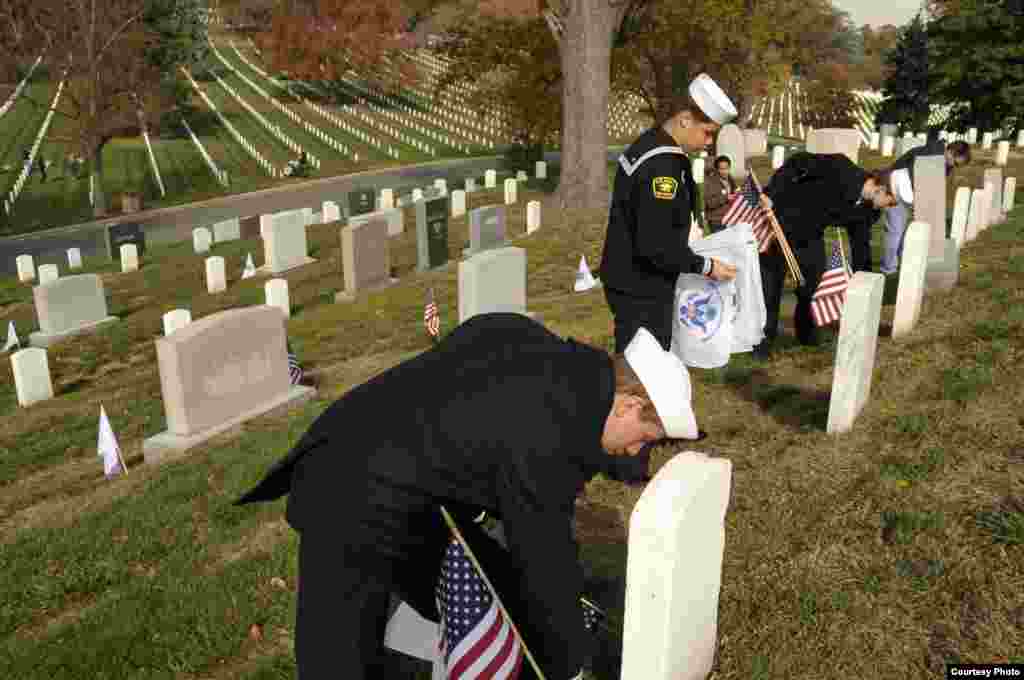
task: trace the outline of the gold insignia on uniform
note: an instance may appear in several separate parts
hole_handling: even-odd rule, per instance
[[[652,183],[653,193],[656,198],[669,200],[674,199],[678,186],[678,181],[672,177],[662,176],[653,179]]]

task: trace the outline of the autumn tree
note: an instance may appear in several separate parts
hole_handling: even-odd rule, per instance
[[[857,125],[854,113],[857,103],[852,93],[848,72],[844,65],[834,63],[815,70],[815,79],[809,82],[805,88],[806,96],[805,107],[801,117],[801,122],[816,129],[829,128],[849,128]]]
[[[176,104],[175,91],[168,86],[167,74],[196,55],[196,43],[204,41],[199,2],[190,0],[8,0],[0,8],[0,66],[5,72],[4,81],[8,81],[10,72],[35,60],[41,53],[55,75],[65,83],[55,115],[66,118],[68,135],[50,138],[66,141],[88,159],[95,182],[95,215],[105,215],[103,148],[111,139],[126,132],[134,134]],[[50,107],[50,101],[33,103],[43,109]]]
[[[509,17],[464,6],[459,14],[452,17],[445,28],[446,41],[435,50],[450,60],[448,68],[436,86],[435,94],[439,95],[455,85],[470,86],[472,94],[463,102],[483,117],[499,101],[509,110],[507,133],[515,140],[524,160],[538,160],[542,158],[543,145],[557,140],[562,110],[561,87],[562,78],[558,49],[543,20],[537,14]]]
[[[895,47],[899,34],[899,28],[893,25],[886,25],[874,28],[866,24],[861,29],[862,41],[864,48],[864,58],[861,64],[851,70],[851,84],[856,89],[881,90],[888,75],[888,70],[884,59],[885,55]]]

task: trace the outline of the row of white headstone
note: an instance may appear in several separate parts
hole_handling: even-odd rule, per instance
[[[42,59],[41,54],[29,69],[25,76],[18,84],[4,103],[0,108],[0,119],[12,107],[23,91]]]
[[[15,203],[23,188],[24,184],[32,170],[40,145],[48,130],[66,81],[66,68],[65,74],[59,83],[50,107],[36,135],[29,152],[29,157],[24,162],[18,176],[4,201],[4,208],[7,215],[12,214]]]

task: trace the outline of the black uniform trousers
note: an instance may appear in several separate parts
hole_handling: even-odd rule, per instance
[[[804,286],[798,286],[796,290],[797,303],[794,313],[794,323],[798,340],[803,344],[813,344],[817,342],[817,334],[810,311],[811,301],[826,266],[826,260],[824,239],[820,237],[804,242],[789,241],[805,281]],[[777,243],[773,243],[767,252],[760,255],[760,260],[764,298],[767,312],[766,318],[765,339],[769,344],[777,337],[782,293],[787,267],[784,255]]]
[[[672,290],[664,298],[637,297],[624,292],[604,287],[604,293],[614,319],[615,353],[623,353],[640,327],[647,328],[667,352],[671,347],[674,294]]]
[[[392,593],[404,600],[426,618],[439,620],[433,597],[440,575],[441,560],[447,541],[439,541],[435,557],[402,561],[377,558],[346,561],[342,548],[343,538],[332,532],[315,533],[308,530],[300,533],[299,558],[299,577],[295,637],[297,680],[378,680],[389,676],[388,662],[383,645]],[[526,610],[518,596],[520,571],[508,560],[508,553],[479,527],[471,522],[461,522],[459,527],[516,625],[522,631],[527,622],[522,618]],[[536,676],[524,658],[520,680],[535,680]]]

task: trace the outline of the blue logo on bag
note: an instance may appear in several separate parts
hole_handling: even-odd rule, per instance
[[[678,309],[678,316],[679,320],[688,333],[702,341],[707,341],[714,337],[720,328],[722,322],[724,302],[717,286],[710,283],[700,289],[687,291],[682,294]]]

